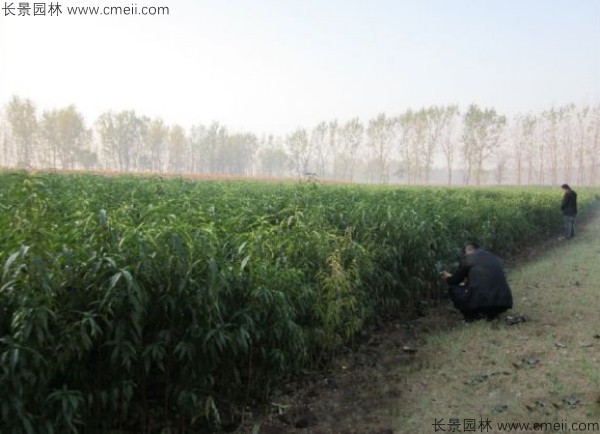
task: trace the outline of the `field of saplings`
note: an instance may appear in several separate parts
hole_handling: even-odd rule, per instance
[[[4,433],[168,433],[197,432],[219,424],[219,417],[245,402],[263,398],[287,375],[326,363],[335,350],[352,339],[365,325],[379,317],[405,312],[421,300],[440,295],[439,270],[454,263],[458,246],[468,240],[476,240],[501,256],[541,238],[561,233],[560,188],[492,189],[343,186],[322,185],[314,182],[278,183],[203,181],[115,176],[40,174],[0,172],[0,412]],[[579,190],[580,213],[594,201],[593,193]]]

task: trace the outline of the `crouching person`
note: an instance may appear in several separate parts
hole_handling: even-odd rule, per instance
[[[502,261],[496,256],[480,247],[477,243],[470,242],[465,245],[458,269],[453,273],[444,270],[441,274],[448,284],[449,296],[455,306],[463,315],[467,322],[485,318],[490,321],[513,306],[512,294],[505,275]]]

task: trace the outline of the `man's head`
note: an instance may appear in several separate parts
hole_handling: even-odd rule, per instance
[[[570,186],[566,183],[562,185],[561,188],[563,191],[564,192],[571,190]]]
[[[482,248],[481,247],[478,243],[471,241],[464,244],[463,250],[465,255],[469,255],[474,253],[480,250]]]

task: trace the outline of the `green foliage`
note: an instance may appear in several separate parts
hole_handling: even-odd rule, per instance
[[[4,433],[108,432],[112,430],[140,432],[199,432],[215,428],[233,404],[265,397],[274,383],[297,370],[321,363],[377,316],[403,312],[419,299],[436,297],[439,293],[438,268],[453,259],[456,248],[469,239],[475,239],[501,255],[561,228],[556,190],[494,190],[345,187],[325,187],[313,182],[290,185],[232,182],[228,183],[72,175],[5,173],[0,175],[0,411]],[[590,191],[579,192],[582,210],[592,202]]]

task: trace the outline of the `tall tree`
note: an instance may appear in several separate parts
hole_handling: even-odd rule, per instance
[[[203,124],[197,124],[192,126],[188,135],[190,151],[190,165],[192,173],[201,173],[207,171],[206,167],[207,165],[207,159],[205,155],[203,155],[203,148],[207,140],[208,130]]]
[[[441,106],[431,106],[421,115],[425,117],[427,133],[421,155],[421,164],[423,167],[423,176],[422,180],[427,184],[429,180],[431,169],[433,164],[434,156],[438,149],[443,149],[448,163],[448,156],[452,157],[449,161],[449,167],[452,166],[453,155],[448,152],[448,146],[444,147],[444,141],[451,139],[454,121],[453,117],[457,114],[457,108],[452,106],[445,107]],[[451,167],[449,170],[449,176],[451,179]]]
[[[419,136],[425,131],[417,131],[416,114],[412,109],[408,109],[397,118],[398,133],[397,136],[398,152],[401,157],[403,165],[402,170],[408,184],[415,183],[418,175],[418,156],[415,150],[420,140]]]
[[[513,124],[513,156],[515,163],[515,169],[516,181],[519,186],[524,183],[524,167],[527,166],[528,174],[528,178],[527,183],[531,183],[533,179],[532,173],[534,164],[533,162],[535,157],[534,136],[536,124],[536,117],[528,113],[528,115],[517,115]]]
[[[529,114],[524,116],[522,124],[522,146],[525,152],[526,163],[527,167],[527,184],[531,185],[531,184],[535,183],[535,176],[534,172],[535,166],[535,162],[536,148],[540,147],[535,145],[536,139],[540,137],[540,130],[539,126],[540,122],[539,116],[533,114]]]
[[[402,158],[402,171],[408,183],[428,183],[435,152],[439,145],[446,120],[445,111],[441,108],[435,106],[428,108],[423,108],[417,111],[409,109],[399,116],[397,120],[398,132],[397,132],[399,151]]]
[[[368,145],[373,151],[373,156],[377,163],[377,175],[380,183],[387,183],[389,180],[389,167],[392,144],[394,139],[394,128],[396,120],[392,118],[387,118],[385,114],[381,113],[374,119],[370,120],[367,129]]]
[[[557,185],[558,181],[559,146],[559,132],[561,112],[553,107],[549,110],[542,112],[544,142],[547,144],[546,149],[546,155],[540,156],[542,158],[547,155],[548,164],[550,172],[551,180],[552,185]]]
[[[364,127],[359,118],[353,118],[345,123],[341,129],[340,134],[340,139],[342,144],[341,149],[335,153],[335,171],[336,177],[343,179],[352,181],[354,178],[354,173],[356,162],[356,156],[364,137]]]
[[[85,165],[89,150],[90,133],[87,129],[82,115],[78,112],[73,104],[65,108],[45,111],[42,116],[41,125],[41,134],[47,144],[51,154],[51,166],[58,169],[60,161],[60,168],[65,169],[73,169],[79,161]]]
[[[30,99],[22,99],[13,95],[6,108],[7,119],[11,130],[11,136],[17,147],[17,163],[22,166],[30,166],[34,161],[34,148],[37,143],[38,124],[35,105]]]
[[[292,134],[287,137],[287,145],[289,149],[292,162],[295,172],[298,177],[309,175],[311,173],[312,153],[313,153],[306,129],[302,128],[297,128]]]
[[[509,157],[507,153],[502,149],[497,149],[495,153],[495,160],[496,166],[494,172],[495,180],[498,185],[502,184],[506,178],[509,161]]]
[[[321,122],[312,129],[310,137],[310,147],[313,149],[316,156],[316,172],[319,177],[325,177],[330,148],[328,144],[328,134],[329,130],[327,122]]]
[[[577,174],[577,184],[584,185],[586,178],[586,142],[588,137],[590,112],[589,105],[577,111],[576,116],[576,148]]]
[[[573,127],[572,122],[575,110],[574,104],[570,104],[564,106],[559,109],[559,136],[560,154],[559,158],[562,169],[563,179],[570,184],[573,180],[573,172],[574,166],[573,162],[574,152]],[[559,183],[557,179],[557,184]]]
[[[438,148],[444,121],[443,112],[441,108],[437,106],[433,106],[424,110],[424,114],[427,131],[421,154],[421,164],[423,169],[422,176],[422,180],[425,184],[429,184],[429,178],[433,163],[434,154]]]
[[[459,110],[457,105],[450,105],[442,108],[441,122],[442,124],[440,135],[440,147],[445,159],[448,177],[447,179],[448,185],[452,185],[452,176],[456,150],[456,121],[459,114]]]
[[[162,173],[165,169],[165,159],[168,149],[168,137],[169,129],[160,118],[151,119],[144,117],[140,119],[141,125],[141,140],[143,144],[143,148],[140,153],[139,164],[139,168],[142,170]]]
[[[135,168],[134,163],[137,163],[137,159],[142,136],[141,131],[142,123],[133,110],[128,111],[122,111],[118,113],[108,112],[101,114],[96,123],[105,155],[109,159],[105,163],[108,169],[117,169],[121,171],[128,171]]]
[[[260,166],[260,170],[262,174],[270,177],[277,176],[282,176],[285,174],[286,170],[290,163],[289,157],[281,145],[274,144],[271,140],[267,146],[262,147],[258,153],[258,157]]]
[[[224,146],[221,151],[223,160],[226,163],[225,168],[225,173],[236,175],[250,176],[252,173],[252,167],[256,151],[258,146],[256,135],[248,133],[236,133],[228,135]]]
[[[227,128],[221,125],[217,122],[212,122],[208,127],[201,146],[203,163],[206,173],[224,173],[224,163],[222,160],[222,154],[221,150],[225,144],[228,134]]]
[[[328,140],[327,147],[328,153],[326,157],[327,164],[333,163],[330,160],[335,157],[335,153],[338,147],[339,141],[339,124],[337,119],[333,119],[328,124]]]
[[[10,153],[9,143],[8,136],[8,127],[5,120],[3,111],[0,115],[0,147],[1,151],[0,156],[0,166],[10,166],[11,164],[9,155]]]
[[[476,105],[472,104],[468,109],[464,117],[463,139],[462,154],[467,165],[466,182],[468,184],[473,171],[475,172],[476,184],[481,185],[484,164],[499,145],[506,122],[506,118],[496,113],[495,109],[481,109]]]
[[[587,154],[589,162],[588,169],[589,177],[588,185],[600,185],[600,164],[599,160],[600,150],[600,104],[596,104],[591,110],[589,130],[590,133],[589,138],[589,144],[587,148]]]
[[[187,140],[185,131],[183,127],[179,125],[174,125],[169,130],[168,136],[169,164],[169,173],[185,173],[189,171],[187,165],[188,160],[186,155],[187,147]]]

